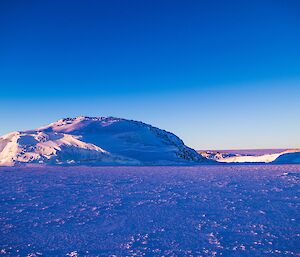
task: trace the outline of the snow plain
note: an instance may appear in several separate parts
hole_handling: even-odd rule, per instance
[[[0,199],[1,203],[0,214],[0,256],[300,256],[299,223],[300,217],[299,189],[300,165],[203,165],[190,167],[58,167],[33,168],[0,167],[1,184]]]

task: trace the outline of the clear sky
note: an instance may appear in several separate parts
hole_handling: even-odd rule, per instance
[[[114,116],[140,120],[173,132],[182,138],[187,145],[199,149],[275,148],[300,147],[300,1],[284,0],[260,1],[166,0],[52,1],[16,1],[2,0],[0,4],[0,134],[37,127],[61,118],[81,115],[92,116]]]

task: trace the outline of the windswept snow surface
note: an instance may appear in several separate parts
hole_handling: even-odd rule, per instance
[[[194,150],[184,145],[183,141],[172,133],[157,128],[141,122],[111,117],[85,117],[81,116],[76,118],[70,118],[62,119],[43,127],[33,130],[16,132],[0,137],[0,166],[11,166],[25,164],[70,165],[180,165],[195,164],[203,162],[208,163],[213,161],[205,158],[200,155]]]
[[[189,167],[63,167],[55,166],[44,168],[32,168],[4,167],[0,168],[1,183],[0,198],[1,203],[0,214],[0,255],[7,256],[238,256],[300,256],[299,228],[300,212],[299,191],[300,165],[204,165]]]

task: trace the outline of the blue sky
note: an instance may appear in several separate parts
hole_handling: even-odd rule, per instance
[[[0,1],[0,134],[18,130],[34,128],[60,118],[80,115],[95,116],[114,116],[140,120],[176,133],[190,146],[201,149],[275,148],[300,147],[300,20],[299,15],[300,5],[298,1],[177,1],[157,0],[136,1]]]

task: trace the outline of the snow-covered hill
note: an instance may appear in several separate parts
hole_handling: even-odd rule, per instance
[[[273,162],[273,163],[278,164],[300,164],[300,149],[295,149],[297,150],[290,150],[286,151],[276,158]]]
[[[42,164],[59,165],[57,164],[84,165],[169,165],[192,164],[204,162],[213,162],[203,157],[192,149],[184,145],[183,141],[171,133],[141,122],[111,117],[79,117],[62,119],[43,127],[34,130],[15,132],[0,137],[0,166],[10,166],[18,164]]]
[[[237,154],[215,151],[199,151],[200,154],[204,157],[208,159],[214,160],[221,163],[267,163],[286,164],[290,164],[288,163],[295,164],[300,164],[300,149],[288,149],[290,150],[285,150],[274,153],[269,153],[258,155],[243,154],[235,153]]]

